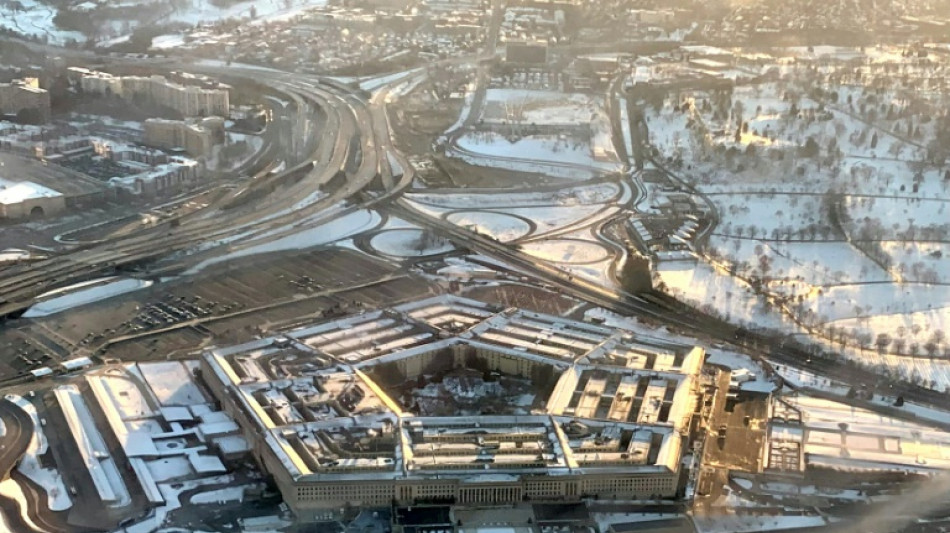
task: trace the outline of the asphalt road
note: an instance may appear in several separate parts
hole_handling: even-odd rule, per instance
[[[214,216],[207,216],[207,210],[179,222],[180,226],[172,230],[166,224],[102,244],[76,247],[75,251],[21,267],[6,269],[0,279],[0,316],[7,316],[27,308],[46,290],[108,273],[123,265],[136,264],[155,259],[200,243],[229,236],[239,231],[264,230],[285,225],[306,216],[316,214],[365,187],[379,172],[378,152],[373,139],[373,119],[362,100],[354,98],[345,88],[290,79],[278,79],[274,84],[297,102],[298,115],[294,120],[296,134],[303,136],[313,132],[313,119],[307,115],[317,107],[328,111],[327,129],[334,135],[322,135],[311,157],[319,167],[279,195],[269,195],[266,202],[256,202],[251,211],[219,212]],[[350,138],[361,133],[362,164],[334,193],[307,206],[296,206],[298,199],[314,193],[340,171],[348,162]],[[259,72],[247,72],[247,76],[259,76]],[[233,76],[240,70],[230,69],[229,74]],[[294,154],[286,153],[287,160]]]
[[[5,480],[9,477],[11,472],[25,452],[32,436],[33,426],[31,418],[23,410],[6,400],[1,400],[0,405],[0,419],[4,423],[5,432],[0,442],[0,479]]]
[[[33,434],[33,422],[29,415],[18,407],[6,400],[0,400],[0,416],[5,428],[5,434],[0,440],[0,470],[3,480],[9,479],[17,464],[26,451]],[[47,531],[61,531],[64,525],[57,517],[53,517],[47,506],[46,494],[20,475],[13,472],[14,480],[19,484],[28,503],[27,513],[33,523]],[[16,501],[0,496],[0,508],[7,523],[14,531],[27,533],[34,530],[22,517],[19,505]]]

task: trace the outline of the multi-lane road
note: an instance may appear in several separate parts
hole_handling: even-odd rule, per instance
[[[46,260],[6,269],[0,275],[0,317],[14,316],[34,303],[39,296],[53,288],[103,275],[123,266],[140,264],[212,242],[229,242],[238,234],[246,240],[266,231],[273,237],[275,230],[303,220],[315,225],[334,215],[321,216],[330,207],[366,188],[381,174],[391,175],[388,160],[388,126],[365,101],[340,84],[284,76],[270,76],[267,83],[293,101],[294,115],[284,115],[294,130],[278,135],[280,139],[299,138],[279,151],[288,170],[275,176],[265,174],[225,196],[220,203],[177,220],[175,224],[166,223],[102,243],[85,245]],[[227,209],[239,195],[251,195],[258,188],[267,192],[241,208]],[[226,70],[230,77],[242,75],[256,79],[261,73],[231,68]],[[316,133],[314,125],[319,122],[323,131]],[[381,141],[376,138],[386,132]]]
[[[32,438],[34,428],[32,420],[26,412],[7,400],[0,400],[0,421],[3,425],[2,437],[0,435],[0,480],[5,481],[10,478],[19,461],[26,452]],[[41,495],[28,485],[20,485],[25,497],[28,501],[28,509],[20,509],[19,502],[6,498],[0,498],[0,511],[3,515],[3,520],[15,531],[33,531],[34,529],[23,516],[24,510],[32,522],[42,527],[50,526],[49,531],[58,530],[58,525],[47,523],[45,513],[38,513],[45,495]]]

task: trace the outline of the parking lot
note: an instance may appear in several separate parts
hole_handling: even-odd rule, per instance
[[[728,475],[731,470],[747,472],[758,472],[762,469],[761,460],[766,430],[766,418],[769,398],[765,395],[740,394],[734,399],[728,398],[729,380],[730,372],[721,372],[717,381],[717,391],[712,400],[701,471],[696,490],[696,500],[700,507],[707,506],[721,496],[723,487],[728,483]]]
[[[225,269],[154,286],[75,310],[21,322],[18,326],[0,331],[0,379],[8,379],[42,366],[50,366],[77,353],[90,353],[127,360],[140,360],[184,356],[213,341],[218,344],[242,342],[266,332],[360,311],[434,293],[438,288],[428,281],[409,274],[393,265],[350,250],[326,249],[275,257],[269,256],[230,265]]]

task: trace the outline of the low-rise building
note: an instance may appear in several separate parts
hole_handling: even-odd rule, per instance
[[[64,195],[58,191],[30,181],[10,181],[0,177],[0,220],[9,219],[13,220],[31,218],[37,219],[60,213],[66,208]]]
[[[113,177],[109,182],[110,186],[126,193],[134,195],[156,196],[181,191],[193,185],[204,176],[205,168],[203,164],[192,159],[174,157],[170,157],[169,162],[147,169],[140,173],[119,177]]]

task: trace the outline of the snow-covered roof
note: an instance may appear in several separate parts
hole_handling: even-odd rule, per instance
[[[190,421],[194,418],[187,407],[175,406],[163,407],[161,409],[162,417],[168,422]]]
[[[227,470],[219,458],[212,455],[205,455],[196,453],[188,454],[188,459],[195,471],[202,474],[213,473],[222,473],[227,471]]]
[[[33,376],[37,378],[53,374],[52,370],[48,367],[41,367],[31,370],[30,372]]]
[[[239,435],[227,435],[227,436],[215,438],[213,441],[214,445],[219,449],[221,453],[226,455],[230,454],[246,452],[250,450],[250,445],[244,437]]]
[[[45,186],[33,182],[27,181],[14,182],[0,178],[0,204],[5,205],[18,204],[30,199],[61,197],[61,193]]]
[[[209,437],[213,436],[224,435],[232,433],[236,433],[239,429],[238,425],[233,421],[229,420],[229,421],[209,423],[201,424],[199,427],[200,432],[204,435]]]
[[[66,360],[61,362],[62,367],[67,370],[74,370],[82,368],[88,366],[92,365],[92,360],[88,357],[78,357],[72,359]]]

